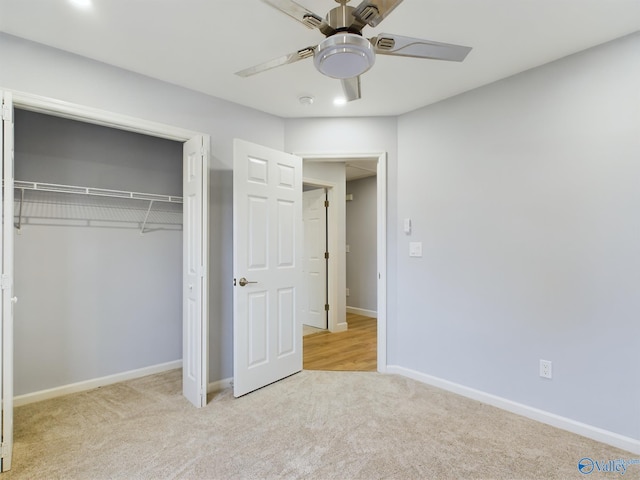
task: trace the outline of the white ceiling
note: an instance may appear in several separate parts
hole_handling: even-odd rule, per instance
[[[377,159],[369,159],[365,160],[352,160],[345,162],[345,168],[346,180],[350,181],[377,175]]]
[[[308,59],[247,78],[239,78],[233,72],[320,42],[323,37],[319,31],[309,29],[259,0],[93,0],[93,7],[83,10],[73,7],[68,0],[0,0],[0,31],[52,46],[283,117],[398,115],[596,45],[640,30],[640,0],[405,0],[375,29],[365,26],[364,35],[368,37],[384,32],[470,46],[474,48],[463,63],[383,56],[379,56],[373,68],[362,76],[362,99],[340,107],[333,106],[332,100],[342,92],[339,81],[322,76]],[[297,0],[300,4],[323,16],[336,5],[335,0]],[[314,105],[301,105],[297,99],[304,94],[315,97]],[[351,0],[356,7],[360,0]]]

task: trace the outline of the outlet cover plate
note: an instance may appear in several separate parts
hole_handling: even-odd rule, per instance
[[[551,379],[552,377],[552,362],[547,360],[541,360],[543,359],[540,360],[539,371],[540,377]]]

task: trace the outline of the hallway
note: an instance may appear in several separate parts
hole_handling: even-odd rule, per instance
[[[355,314],[347,314],[348,330],[344,332],[332,333],[325,331],[308,335],[303,337],[303,369],[308,370],[353,371],[377,371],[377,319]]]

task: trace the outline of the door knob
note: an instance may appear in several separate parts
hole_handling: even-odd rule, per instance
[[[246,286],[248,284],[254,284],[259,282],[253,281],[248,281],[245,277],[241,277],[239,281],[239,285],[242,287]]]

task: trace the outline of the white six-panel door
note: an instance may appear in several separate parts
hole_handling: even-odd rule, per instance
[[[306,191],[303,194],[304,251],[304,274],[306,290],[305,295],[305,307],[303,323],[310,326],[323,329],[327,329],[327,312],[324,307],[327,302],[327,261],[325,257],[327,250],[327,227],[325,202],[326,194],[323,188]]]
[[[197,136],[184,143],[183,152],[183,284],[183,395],[196,407],[206,406],[208,377],[207,372],[208,308],[208,288],[207,284],[208,248],[208,157],[202,136]]]
[[[10,93],[0,92],[2,100],[2,132],[0,136],[0,149],[2,153],[2,194],[0,202],[3,214],[1,242],[1,260],[2,266],[1,285],[2,289],[0,315],[0,324],[1,374],[2,379],[0,383],[2,407],[0,423],[2,436],[0,448],[1,472],[11,469],[13,440],[13,305],[16,299],[13,295],[13,227],[14,211],[13,201],[14,187],[13,168],[14,134],[12,97]]]
[[[233,214],[234,252],[234,396],[240,396],[300,371],[302,367],[301,300],[302,286],[302,160],[298,157],[236,139],[234,146]]]

